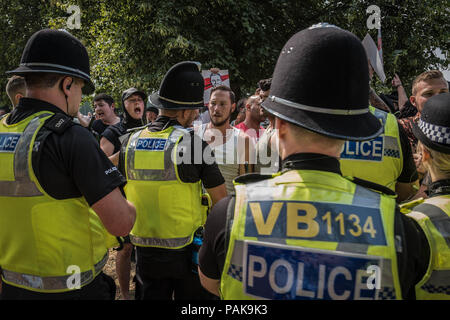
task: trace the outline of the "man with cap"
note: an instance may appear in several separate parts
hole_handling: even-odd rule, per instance
[[[136,247],[136,271],[138,299],[204,299],[212,297],[200,284],[196,268],[192,272],[192,260],[196,254],[193,243],[194,233],[198,242],[201,228],[205,221],[209,202],[206,197],[202,199],[202,183],[214,204],[227,195],[224,180],[207,143],[201,140],[190,128],[194,119],[198,116],[198,109],[203,107],[203,80],[198,63],[186,61],[176,64],[170,68],[163,79],[159,91],[150,96],[150,102],[161,110],[156,120],[143,129],[133,132],[124,140],[119,157],[119,168],[126,176],[128,182],[125,191],[127,198],[136,205],[137,215],[136,223],[130,234],[131,241]]]
[[[127,132],[127,130],[145,125],[146,121],[145,112],[145,103],[147,99],[147,95],[143,92],[135,88],[129,88],[122,93],[122,104],[124,116],[122,121],[114,125],[109,126],[103,133],[100,142],[100,146],[107,156],[111,156],[120,150],[121,143],[119,138]]]
[[[394,198],[383,193],[392,193],[388,188],[356,179],[352,182],[341,175],[338,159],[345,141],[349,139],[361,141],[376,137],[382,130],[379,120],[368,110],[368,70],[365,52],[358,38],[349,32],[327,24],[318,24],[296,34],[284,45],[274,70],[270,96],[262,105],[268,112],[274,115],[274,127],[278,132],[282,171],[272,176],[253,174],[239,177],[235,182],[236,197],[226,197],[213,208],[205,224],[204,241],[199,254],[199,272],[203,287],[225,299],[370,299],[388,299],[411,298],[414,294],[414,280],[426,270],[426,244],[414,221],[398,212]],[[328,88],[328,94],[324,95],[318,80],[325,74],[333,74],[335,81]],[[398,245],[401,241],[402,251]]]
[[[423,165],[428,171],[431,178],[431,182],[428,187],[428,197],[425,201],[419,200],[403,205],[402,210],[409,216],[416,220],[425,233],[429,244],[430,251],[429,260],[426,261],[428,266],[427,272],[418,282],[415,288],[417,299],[436,300],[450,300],[450,249],[449,245],[450,207],[450,92],[430,97],[423,106],[418,123],[413,124],[413,131],[418,140],[418,152],[420,153]]]
[[[123,197],[120,189],[127,182],[100,149],[94,137],[86,130],[71,120],[77,114],[83,93],[89,94],[95,89],[90,77],[89,59],[87,51],[80,41],[65,31],[45,29],[35,33],[27,42],[18,68],[7,73],[24,76],[26,85],[26,95],[9,115],[0,119],[0,250],[0,265],[3,283],[2,299],[115,299],[115,285],[111,278],[102,273],[102,269],[108,258],[108,248],[116,244],[116,236],[126,235],[132,228],[136,215],[134,206]]]

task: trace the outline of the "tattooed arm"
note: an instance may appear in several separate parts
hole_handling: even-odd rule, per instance
[[[372,88],[370,88],[369,95],[369,101],[372,106],[378,109],[380,109],[389,113],[390,113],[390,109],[389,108],[384,102],[375,92]]]

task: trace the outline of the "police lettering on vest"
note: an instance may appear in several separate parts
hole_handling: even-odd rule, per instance
[[[244,293],[258,298],[275,299],[304,300],[313,299],[339,300],[352,299],[375,299],[381,278],[381,269],[382,259],[365,255],[304,248],[252,241],[245,241],[244,254],[245,258],[244,263],[243,279]],[[367,272],[371,268],[378,272],[374,275]],[[371,278],[375,279],[377,285],[373,285]]]
[[[343,152],[341,154],[341,158],[346,159],[353,159],[373,161],[381,162],[383,159],[383,136],[367,141],[346,141]]]
[[[167,139],[143,138],[139,139],[136,146],[136,150],[153,151],[164,151],[164,150],[167,140]]]
[[[21,135],[20,133],[1,133],[0,136],[0,152],[14,152]]]

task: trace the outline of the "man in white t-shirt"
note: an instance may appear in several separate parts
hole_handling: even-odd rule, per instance
[[[229,87],[222,85],[212,89],[208,106],[209,113],[211,118],[210,122],[197,126],[194,125],[196,132],[203,140],[210,144],[214,152],[217,163],[225,181],[228,193],[233,192],[233,180],[239,175],[253,171],[253,166],[248,163],[253,163],[250,154],[250,150],[252,150],[251,139],[230,125],[230,118],[236,106],[234,93]]]

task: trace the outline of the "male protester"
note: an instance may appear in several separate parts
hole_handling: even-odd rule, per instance
[[[260,124],[263,119],[263,111],[261,108],[261,97],[258,95],[251,95],[247,100],[245,105],[246,115],[244,121],[234,127],[241,130],[246,134],[253,139],[256,144],[260,136],[264,129]]]
[[[409,99],[412,105],[415,106],[418,112],[415,116],[399,119],[399,122],[403,127],[407,135],[410,142],[413,154],[416,153],[417,140],[412,131],[413,123],[416,123],[420,117],[425,102],[431,97],[437,94],[449,92],[448,82],[445,79],[442,73],[438,70],[430,70],[422,73],[414,79],[412,86],[412,94]]]
[[[145,101],[147,100],[147,96],[144,92],[140,91],[135,88],[129,88],[122,93],[122,101],[124,116],[123,120],[107,128],[103,133],[100,143],[100,147],[108,157],[117,153],[120,149],[121,143],[119,138],[123,135],[130,129],[143,126],[145,123]]]
[[[211,296],[200,284],[196,268],[192,270],[193,244],[193,236],[205,222],[208,205],[202,199],[202,183],[214,204],[227,195],[223,178],[213,156],[204,158],[212,153],[207,143],[201,140],[190,127],[193,121],[198,115],[198,109],[203,107],[203,79],[198,64],[194,62],[180,62],[170,68],[163,79],[159,91],[151,95],[151,103],[160,109],[160,115],[152,124],[128,135],[121,148],[119,166],[124,172],[128,182],[125,191],[127,199],[136,204],[137,216],[136,224],[130,234],[131,241],[136,247],[136,271],[138,298],[143,300],[152,299],[205,299]]]
[[[6,86],[6,91],[9,98],[11,102],[13,108],[15,108],[19,102],[20,98],[21,98],[25,96],[25,82],[23,77],[17,75],[13,75],[8,81],[7,85]]]
[[[355,182],[344,178],[340,172],[338,159],[345,141],[349,139],[360,141],[372,139],[382,132],[381,123],[368,109],[368,70],[365,52],[358,38],[349,32],[327,24],[318,24],[296,34],[285,44],[276,65],[269,97],[262,106],[275,117],[274,123],[280,142],[283,172],[272,176],[248,175],[236,179],[236,197],[226,197],[212,209],[205,226],[204,241],[200,250],[199,271],[202,283],[209,291],[226,299],[397,299],[414,297],[414,284],[426,272],[429,253],[425,237],[415,222],[400,213],[394,198],[380,192],[392,193],[389,189],[359,180]],[[320,81],[325,75],[332,75],[335,81],[328,85],[325,96]],[[367,279],[376,272],[376,279]],[[343,70],[342,65],[353,66]],[[374,187],[373,191],[364,186]]]
[[[114,109],[115,109],[114,100],[111,96],[104,93],[100,93],[95,96],[93,100],[93,104],[95,115],[94,119],[90,116],[84,116],[78,111],[78,119],[80,120],[80,124],[89,129],[93,133],[97,140],[100,140],[102,133],[111,125],[116,124],[120,122],[120,118],[115,114]]]
[[[420,118],[423,107],[426,101],[433,96],[439,94],[449,92],[449,86],[442,73],[438,70],[431,70],[429,71],[425,71],[415,78],[412,85],[412,96],[410,96],[410,103],[417,109],[417,113],[413,116],[399,119],[399,123],[403,128],[407,135],[409,140],[421,183],[419,190],[414,198],[427,197],[426,192],[427,186],[430,181],[426,171],[421,164],[421,159],[420,155],[417,151],[417,139],[414,135],[412,129],[414,123],[417,123]]]
[[[256,145],[257,159],[255,167],[255,172],[263,174],[272,174],[278,172],[280,163],[278,145],[278,139],[275,133],[275,131],[271,123],[273,123],[273,116],[264,109],[263,110],[263,117],[269,122],[263,133],[260,137]],[[269,97],[272,78],[260,80],[258,83],[259,93],[262,103]]]
[[[230,118],[236,106],[234,93],[228,86],[220,85],[212,89],[208,106],[211,121],[196,129],[197,135],[209,144],[214,153],[218,166],[225,181],[227,192],[230,193],[234,191],[233,180],[239,175],[250,172],[250,150],[253,150],[249,137],[240,133],[240,130],[233,128],[230,124]]]
[[[89,59],[87,51],[80,41],[65,31],[45,29],[35,33],[27,42],[18,68],[7,73],[24,76],[26,85],[26,95],[9,115],[0,120],[0,265],[3,283],[2,299],[115,299],[115,285],[113,280],[101,272],[108,257],[108,249],[116,239],[110,235],[121,236],[128,234],[135,222],[135,207],[123,197],[119,188],[125,185],[125,179],[101,151],[93,136],[83,128],[72,121],[72,117],[76,116],[83,93],[88,94],[95,89],[90,77]]]
[[[111,96],[104,93],[100,93],[94,97],[93,102],[94,111],[98,119],[94,120],[91,127],[94,134],[100,138],[103,133],[109,126],[117,124],[120,122],[120,118],[115,114],[115,105],[114,100]]]
[[[146,108],[146,115],[147,123],[150,123],[154,121],[157,117],[159,113],[158,109],[154,107],[150,106]]]

